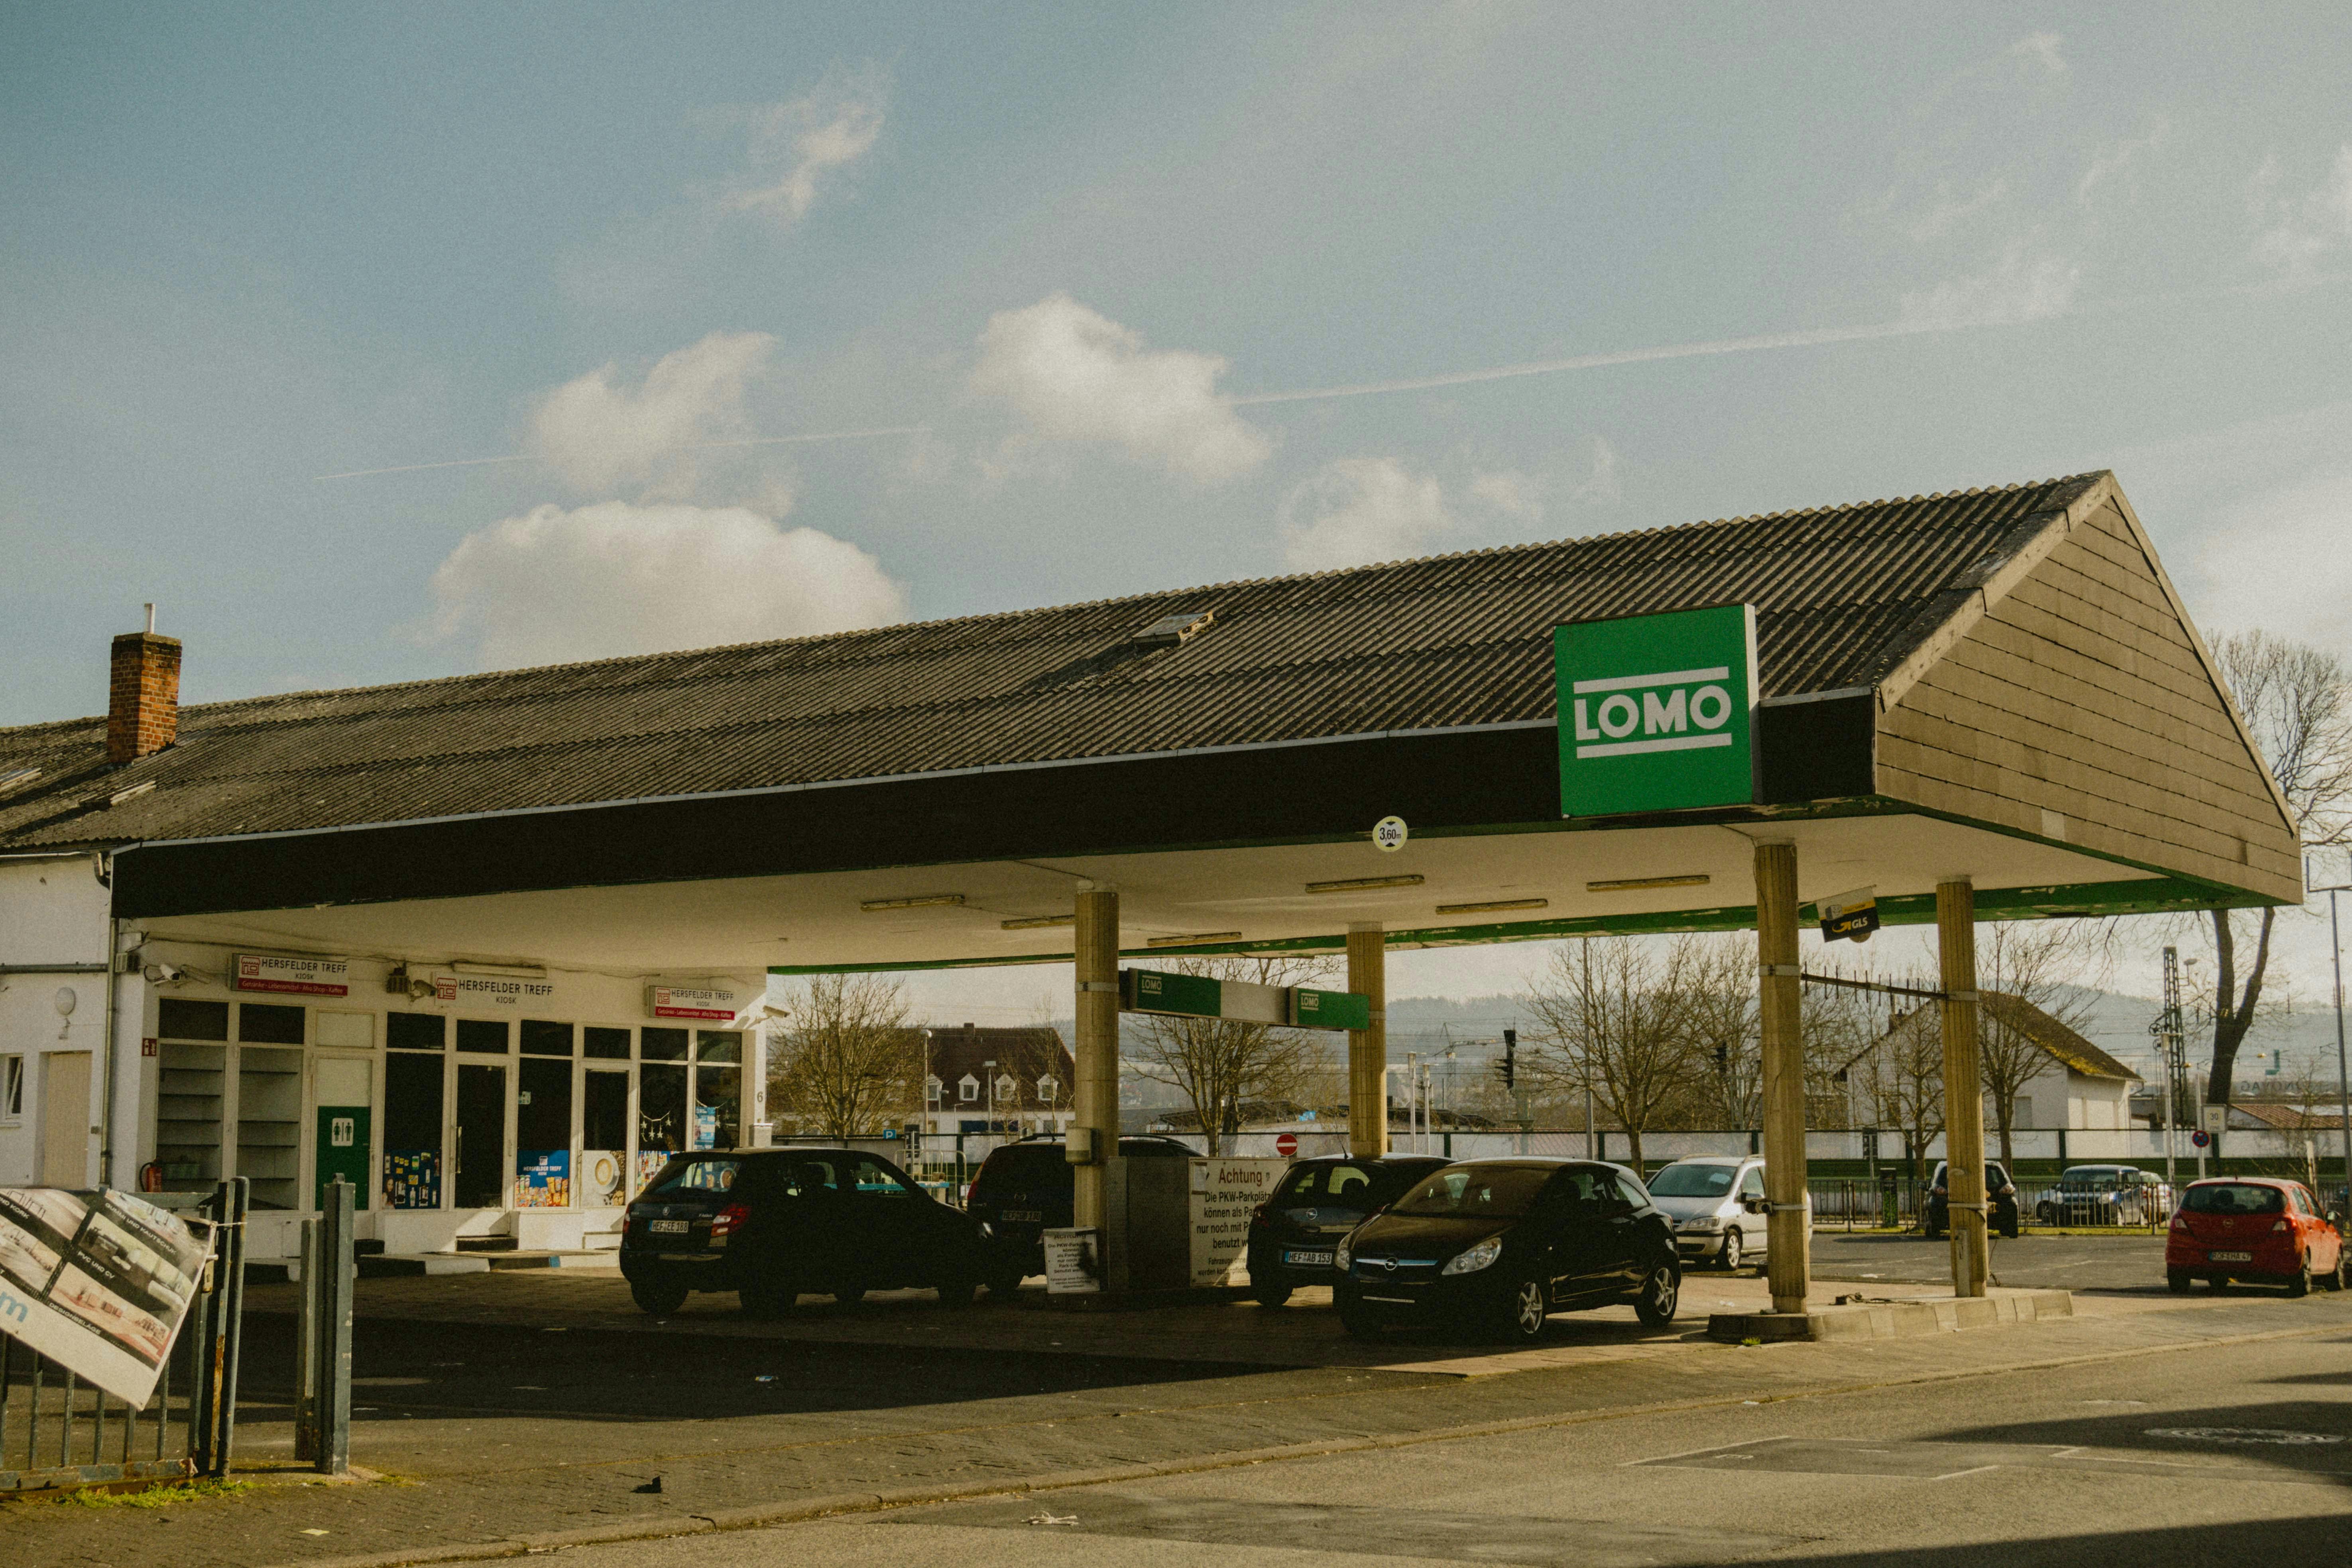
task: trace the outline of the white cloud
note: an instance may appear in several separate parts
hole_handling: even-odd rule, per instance
[[[543,398],[532,415],[529,447],[578,492],[607,491],[617,485],[647,485],[665,479],[664,490],[674,495],[685,488],[673,466],[685,448],[738,432],[746,384],[763,373],[775,340],[766,333],[713,333],[695,344],[663,356],[635,389],[618,383],[618,367],[610,363],[558,388]]]
[[[2164,145],[2169,128],[2168,120],[2159,114],[2151,118],[2148,134],[2139,139],[2122,138],[2099,150],[2075,186],[2075,198],[2079,205],[2089,206],[2100,186],[2121,184],[2128,195],[2136,184],[2138,166]]]
[[[2042,30],[2028,36],[2011,46],[2006,54],[2027,76],[2048,80],[2063,79],[2068,75],[2069,66],[2063,53],[2063,36]]]
[[[1183,350],[1147,350],[1139,334],[1058,292],[1034,306],[993,314],[979,339],[980,357],[970,380],[974,392],[1007,402],[1027,426],[1012,449],[1041,440],[1109,443],[1135,458],[1206,484],[1233,479],[1261,464],[1273,451],[1270,438],[1240,418],[1214,384],[1229,365],[1221,356]]]
[[[812,528],[788,528],[749,510],[609,501],[569,511],[547,505],[468,535],[445,560],[432,578],[436,637],[472,638],[480,668],[498,668],[841,631],[901,621],[908,613],[904,590],[863,550]]]
[[[1938,238],[1958,224],[2006,203],[2011,189],[2007,180],[2000,176],[1985,182],[1971,195],[1956,195],[1948,184],[1939,185],[1928,209],[1904,224],[1906,235],[1916,244],[1926,244]]]
[[[1436,477],[1413,473],[1395,458],[1339,458],[1290,491],[1278,513],[1287,564],[1298,571],[1329,570],[1428,554],[1456,527]]]
[[[2283,175],[2275,157],[2267,159],[2250,184],[2250,204],[2263,227],[2253,246],[2257,258],[2291,275],[2307,272],[2330,252],[2352,245],[2352,142],[2339,148],[2335,162],[2320,184],[2299,198],[2280,197],[2276,193]]]
[[[853,71],[835,67],[811,93],[784,102],[733,110],[728,116],[748,129],[747,165],[719,196],[723,211],[755,213],[787,227],[803,218],[825,185],[872,149],[883,130],[890,86],[887,71],[871,65]]]
[[[1622,498],[1622,487],[1619,473],[1619,458],[1614,449],[1605,438],[1596,434],[1591,437],[1591,454],[1587,478],[1575,492],[1576,500],[1592,504],[1614,503]]]
[[[1904,293],[1900,310],[1904,321],[1951,325],[2034,321],[2063,314],[2071,305],[2080,277],[2080,268],[2059,256],[2038,254],[2026,239],[2011,239],[1997,260],[1982,271],[1942,282],[1930,289]]]
[[[1479,472],[1473,477],[1468,488],[1471,496],[1504,515],[1530,524],[1541,522],[1545,510],[1543,498],[1547,487],[1543,479],[1515,469]]]

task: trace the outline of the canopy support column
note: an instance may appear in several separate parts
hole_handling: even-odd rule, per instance
[[[1347,989],[1369,997],[1370,1027],[1349,1033],[1349,1153],[1360,1158],[1378,1158],[1390,1151],[1385,1033],[1385,936],[1379,924],[1350,924],[1346,938]]]
[[[1075,960],[1076,963],[1074,1129],[1090,1130],[1096,1158],[1075,1168],[1074,1224],[1082,1228],[1105,1227],[1108,1224],[1106,1200],[1108,1162],[1117,1157],[1118,1132],[1118,900],[1115,888],[1087,883],[1075,896]],[[1102,1241],[1107,1251],[1115,1251],[1123,1239],[1106,1233]]]
[[[1754,854],[1759,945],[1764,1145],[1767,1192],[1771,1210],[1768,1223],[1768,1278],[1773,1312],[1802,1313],[1810,1288],[1804,1059],[1799,972],[1797,868],[1794,843],[1758,843]]]
[[[1938,882],[1937,901],[1941,985],[1947,995],[1941,1005],[1948,1228],[1954,1292],[1957,1297],[1983,1297],[1987,1292],[1989,1257],[1972,883],[1964,878]]]

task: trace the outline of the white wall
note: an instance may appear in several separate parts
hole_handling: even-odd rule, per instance
[[[102,1116],[107,976],[102,973],[0,973],[0,1055],[24,1058],[23,1115],[10,1120],[0,1107],[0,1185],[37,1181],[44,1113],[42,1056],[54,1051],[88,1051],[93,1058],[90,1101],[80,1126],[96,1126]],[[0,859],[0,965],[103,963],[107,955],[108,889],[96,879],[91,857],[79,855],[64,859]],[[89,1164],[78,1181],[85,1184],[96,1179],[97,1137],[89,1137]],[[70,1016],[59,1016],[55,1002],[61,989],[74,992],[76,1005]]]

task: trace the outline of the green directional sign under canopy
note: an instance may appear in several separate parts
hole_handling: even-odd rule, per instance
[[[1570,817],[1675,810],[1751,802],[1755,795],[1751,721],[1757,689],[1754,613],[1748,605],[1728,605],[1559,626],[1554,631],[1562,814]]]
[[[1370,1027],[1370,997],[1364,994],[1266,985],[1185,973],[1122,968],[1119,977],[1121,1011],[1307,1028],[1361,1030]]]

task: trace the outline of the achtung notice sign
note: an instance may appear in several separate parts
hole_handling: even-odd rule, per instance
[[[260,992],[341,997],[348,994],[348,962],[340,958],[290,957],[237,953],[234,966],[234,988],[242,992]]]
[[[1753,607],[1732,605],[1560,626],[1554,632],[1558,703],[1562,815],[1571,817],[1695,808],[1750,802],[1755,796],[1752,720],[1757,687]]]

